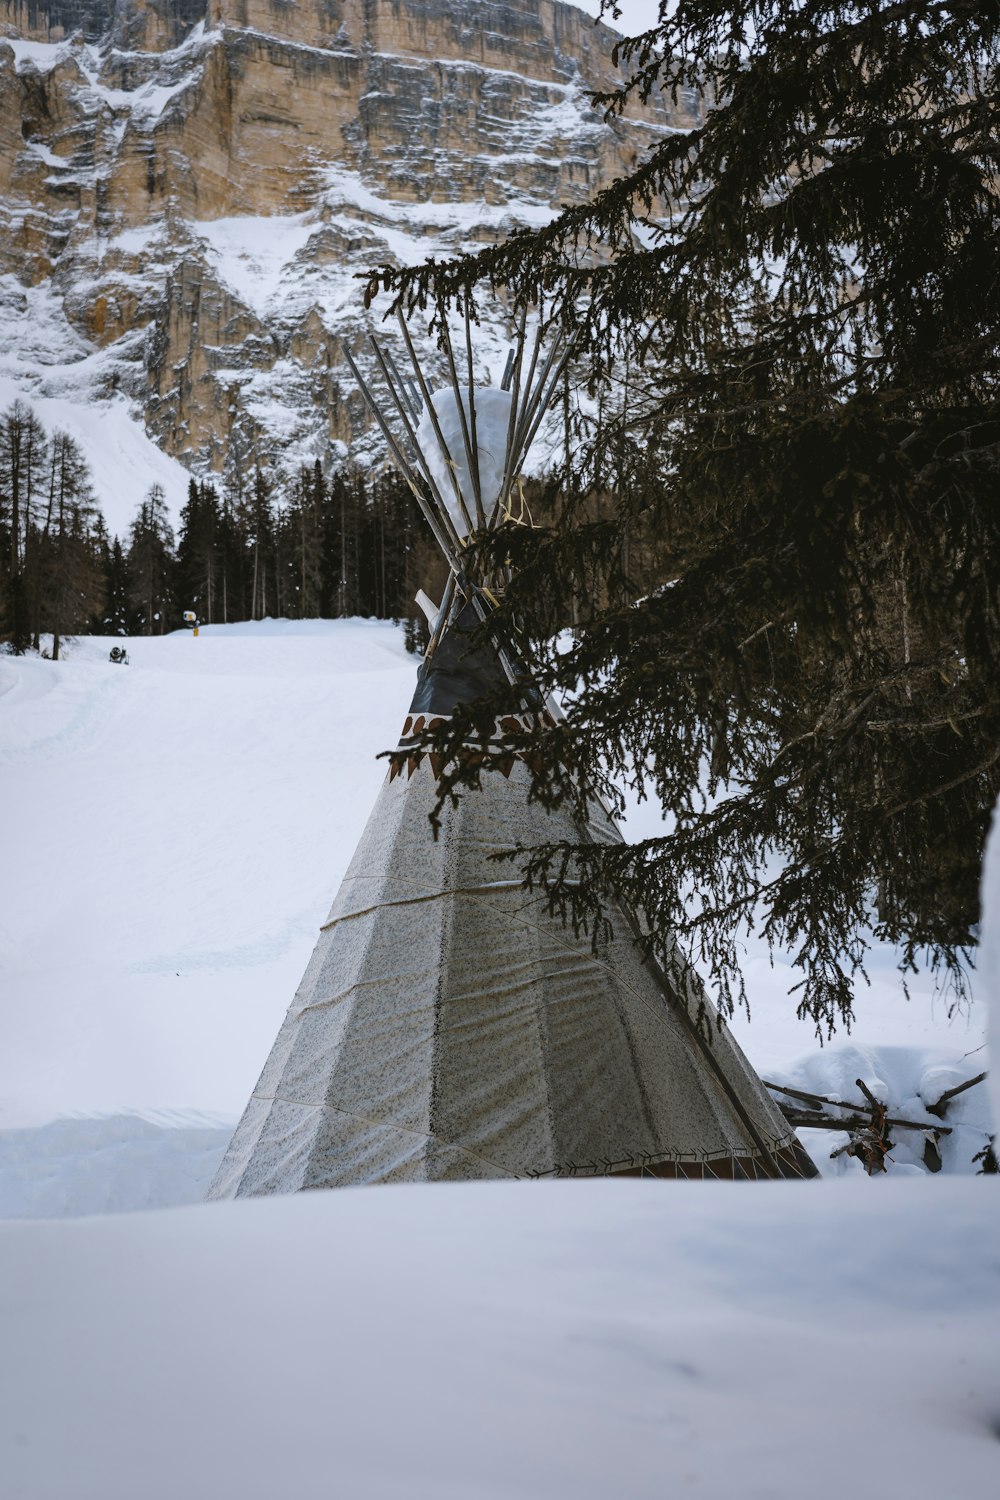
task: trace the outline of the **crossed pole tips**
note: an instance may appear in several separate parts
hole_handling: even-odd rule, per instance
[[[541,315],[529,341],[527,307],[521,310],[514,340],[499,389],[510,394],[503,461],[496,493],[484,492],[481,412],[477,409],[471,321],[468,306],[464,310],[464,347],[461,373],[446,315],[441,318],[441,342],[446,362],[448,392],[457,414],[461,446],[453,452],[442,425],[439,396],[436,404],[402,312],[395,314],[414,378],[402,374],[389,347],[370,334],[369,341],[388,396],[381,401],[363,375],[345,342],[342,346],[348,366],[387,445],[389,454],[414,496],[449,566],[449,578],[427,653],[431,656],[444,630],[467,600],[472,602],[481,621],[488,617],[482,596],[490,597],[489,585],[500,586],[500,578],[472,583],[464,560],[469,540],[498,527],[510,514],[510,496],[528,452],[570,359],[573,344],[560,329],[546,329]],[[511,683],[516,679],[507,653],[500,649],[501,660]]]

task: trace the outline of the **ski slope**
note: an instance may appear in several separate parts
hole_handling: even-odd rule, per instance
[[[398,629],[361,620],[345,626],[246,625],[128,641],[129,666],[108,662],[109,640],[80,639],[63,662],[0,657],[0,756],[8,850],[0,879],[0,963],[6,976],[0,1039],[0,1163],[9,1132],[72,1117],[112,1117],[146,1120],[172,1128],[229,1123],[242,1109],[385,772],[373,749],[394,742],[414,671]],[[45,1153],[69,1148],[66,1124],[38,1142]]]

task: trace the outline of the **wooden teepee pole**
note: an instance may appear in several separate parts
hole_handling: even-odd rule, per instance
[[[432,397],[414,348],[410,334],[401,310],[397,308],[397,316],[420,389],[451,479],[458,507],[469,532],[474,530],[458,481],[453,459],[442,432]]]
[[[534,419],[522,444],[517,460],[518,466],[527,455],[542,420],[551,402],[552,396],[564,372],[572,353],[572,344],[568,344],[559,358],[549,383],[548,390],[540,394],[535,411]]]
[[[439,523],[451,540],[456,557],[461,553],[462,545],[450,513],[436,486],[429,464],[424,454],[415,430],[408,417],[401,398],[392,381],[380,347],[372,336],[371,343],[386,383],[409,441],[416,455],[419,466],[432,498],[437,504]]]
[[[464,316],[468,387],[470,394],[470,414],[472,445],[476,456],[475,475],[475,491],[477,507],[477,518],[480,528],[486,528],[486,515],[481,493],[481,478],[478,459],[479,453],[476,408],[474,393],[475,385],[470,313],[467,299],[464,306]]]
[[[433,509],[421,491],[411,467],[386,422],[379,406],[345,344],[343,351],[359,388],[387,443],[391,457],[414,495],[434,537],[454,572],[459,572],[458,556],[453,543],[447,532],[443,530]]]
[[[497,525],[502,514],[502,507],[510,487],[510,477],[514,442],[517,426],[517,417],[520,398],[520,384],[527,323],[527,307],[523,306],[521,313],[510,385],[511,393],[511,404],[508,427],[505,454],[503,483],[494,505],[489,521],[491,529]]]
[[[404,397],[414,422],[419,422],[421,414],[421,408],[415,386],[411,380],[403,378],[398,369],[391,350],[387,343],[383,352],[387,363],[393,375],[397,385]]]
[[[497,525],[503,520],[506,510],[507,500],[525,452],[524,435],[531,423],[544,389],[544,385],[558,348],[558,340],[550,348],[537,384],[532,387],[530,383],[534,375],[543,335],[540,327],[536,336],[529,372],[529,380],[525,388],[525,397],[516,413],[516,424],[505,465],[504,479],[496,511]],[[544,414],[544,405],[540,409]]]
[[[475,421],[474,392],[471,379],[469,385],[469,414],[472,424],[471,431],[464,404],[461,398],[459,379],[448,325],[446,312],[442,309],[441,314],[443,338],[453,392],[459,415],[468,467],[472,484],[477,516],[477,526],[485,526],[485,520],[482,501],[478,457],[478,447],[475,436]]]
[[[452,571],[448,577],[442,597],[437,619],[425,653],[425,660],[431,659],[437,647],[449,620],[456,583],[456,576]]]

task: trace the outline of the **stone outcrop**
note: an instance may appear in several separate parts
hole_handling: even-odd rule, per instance
[[[589,94],[615,83],[609,31],[558,0],[131,0],[0,0],[0,313],[19,341],[18,380],[85,400],[113,389],[126,392],[156,441],[194,468],[221,468],[235,432],[292,462],[329,457],[364,439],[364,414],[343,378],[341,338],[362,352],[369,318],[362,309],[357,274],[374,263],[461,252],[521,224],[543,223],[561,204],[582,199],[631,164],[662,131],[689,121],[651,108],[609,125],[589,104]],[[483,355],[498,353],[504,331],[498,315],[484,332]]]

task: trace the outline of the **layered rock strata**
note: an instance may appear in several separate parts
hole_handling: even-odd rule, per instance
[[[127,398],[155,441],[195,470],[216,469],[249,445],[287,463],[330,458],[365,440],[365,414],[342,364],[341,340],[362,354],[370,316],[362,308],[357,273],[383,260],[412,262],[484,244],[518,225],[544,223],[562,203],[581,200],[632,163],[663,131],[689,120],[651,109],[609,124],[589,104],[590,91],[614,84],[610,32],[570,6],[545,0],[94,0],[0,0],[0,310],[7,332],[0,370],[24,392],[87,401]],[[500,313],[488,322],[480,348],[486,364],[500,362],[506,330]]]

